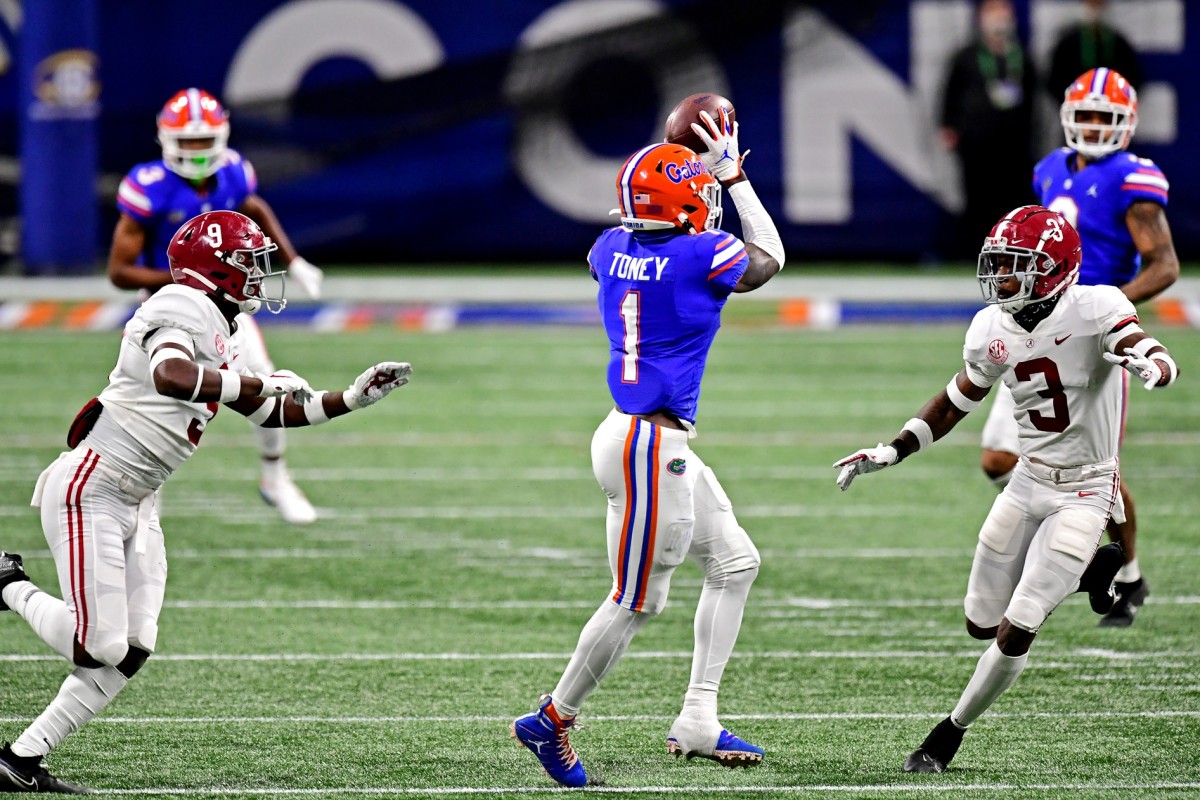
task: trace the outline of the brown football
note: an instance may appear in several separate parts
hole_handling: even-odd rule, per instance
[[[704,152],[706,148],[690,127],[693,122],[701,124],[698,112],[707,111],[713,119],[719,121],[718,110],[723,107],[727,110],[731,121],[735,120],[735,109],[729,100],[715,93],[699,93],[688,96],[678,103],[667,119],[665,125],[665,138],[667,142],[687,147],[698,153]]]

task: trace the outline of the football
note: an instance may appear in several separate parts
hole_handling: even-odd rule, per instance
[[[685,146],[699,153],[705,152],[706,148],[700,139],[690,127],[693,122],[701,124],[699,113],[706,110],[714,120],[719,120],[718,110],[725,107],[732,122],[735,118],[735,109],[729,100],[715,93],[699,93],[688,96],[678,103],[666,120],[665,129],[665,140],[670,143]]]

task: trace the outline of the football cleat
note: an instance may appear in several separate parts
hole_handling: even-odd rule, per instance
[[[317,514],[314,508],[303,493],[285,472],[279,480],[273,482],[261,481],[259,486],[261,498],[269,505],[275,507],[286,522],[296,525],[309,525],[317,519]]]
[[[920,747],[908,756],[903,767],[905,772],[929,773],[943,773],[961,745],[966,729],[957,727],[948,716],[938,724],[925,739]]]
[[[23,569],[23,558],[18,554],[0,551],[0,591],[11,583],[29,580]],[[8,610],[8,606],[3,600],[2,594],[0,594],[0,611]]]
[[[18,757],[12,751],[10,745],[6,744],[0,750],[0,792],[83,794],[91,793],[90,789],[69,783],[49,774],[40,756],[28,757]]]
[[[743,740],[722,728],[716,742],[711,748],[689,747],[681,743],[677,736],[671,735],[667,740],[667,751],[677,757],[684,756],[688,760],[697,757],[713,760],[724,766],[731,768],[756,766],[762,762],[765,750]]]
[[[1117,573],[1124,564],[1125,552],[1121,543],[1113,542],[1098,549],[1080,579],[1078,591],[1088,592],[1091,608],[1095,613],[1103,615],[1111,611],[1116,601],[1117,597],[1113,582]]]
[[[512,733],[522,745],[534,753],[549,776],[559,784],[569,787],[581,787],[587,784],[587,776],[583,766],[569,741],[569,731],[575,723],[574,717],[564,719],[559,716],[549,695],[545,695],[538,710],[517,718],[511,725]]]
[[[1149,586],[1143,577],[1132,583],[1120,583],[1115,586],[1117,599],[1111,610],[1098,623],[1098,627],[1127,627],[1133,624],[1136,614],[1145,601],[1149,594]]]

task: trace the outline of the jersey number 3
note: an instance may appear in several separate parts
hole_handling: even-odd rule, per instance
[[[1028,381],[1040,374],[1044,376],[1046,388],[1036,394],[1052,401],[1053,411],[1052,415],[1046,415],[1036,410],[1030,410],[1029,415],[1030,423],[1039,431],[1054,433],[1062,433],[1068,426],[1070,422],[1066,395],[1056,363],[1046,356],[1018,363],[1013,371],[1020,381]]]
[[[623,359],[622,376],[622,383],[638,383],[638,350],[640,338],[640,292],[635,290],[629,290],[623,298],[620,307],[624,333],[623,348],[625,355]]]

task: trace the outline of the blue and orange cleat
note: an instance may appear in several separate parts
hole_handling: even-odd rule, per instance
[[[564,719],[559,716],[549,695],[544,695],[539,709],[515,720],[511,727],[512,733],[520,743],[535,754],[550,777],[559,784],[569,787],[581,787],[587,784],[587,776],[583,766],[569,741],[569,732],[575,721],[574,717]]]
[[[668,752],[677,756],[685,756],[689,760],[695,757],[710,759],[730,768],[756,766],[762,762],[765,750],[747,742],[732,734],[728,730],[722,729],[715,745],[710,752],[700,749],[687,750],[676,738],[668,738],[667,743]]]

